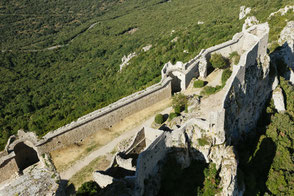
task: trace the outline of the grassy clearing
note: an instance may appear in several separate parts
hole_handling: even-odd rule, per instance
[[[95,171],[100,170],[104,170],[109,166],[110,162],[106,157],[107,156],[102,156],[104,157],[99,157],[92,161],[90,164],[79,171],[70,179],[69,180],[69,184],[71,183],[75,185],[76,190],[85,182],[92,180],[93,180],[92,173]]]

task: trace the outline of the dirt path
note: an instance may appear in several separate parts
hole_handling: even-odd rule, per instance
[[[160,111],[155,111],[156,106],[164,110],[159,113],[169,113],[171,109],[170,104],[170,100],[164,100],[165,103],[160,102],[160,103],[154,105],[140,112],[135,114],[130,118],[125,119],[127,125],[131,126],[121,134],[105,145],[95,150],[83,158],[77,161],[72,165],[68,168],[61,172],[60,173],[61,179],[67,180],[69,179],[76,173],[80,170],[85,167],[92,161],[98,157],[103,156],[107,154],[112,152],[119,143],[124,140],[131,137],[139,130],[144,126],[146,126],[150,127],[154,120],[154,116]],[[137,122],[134,118],[139,116],[144,117],[145,114],[145,119],[144,119],[138,124],[134,127],[130,125]],[[67,152],[63,152],[63,154],[69,157],[71,157],[71,155],[66,153]],[[54,158],[53,159],[54,162],[56,162],[56,153]],[[103,136],[100,135],[100,139],[103,139]],[[61,156],[61,160],[63,157],[65,156]],[[148,119],[146,119],[147,115]]]

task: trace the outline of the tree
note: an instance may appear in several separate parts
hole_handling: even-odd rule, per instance
[[[77,192],[77,196],[88,196],[97,195],[100,191],[101,189],[99,185],[94,181],[90,181],[83,183],[81,187],[79,188]]]
[[[188,104],[188,100],[186,96],[184,94],[180,93],[175,95],[174,96],[172,100],[172,106],[175,111],[175,113],[179,113],[178,114],[186,108]]]
[[[155,123],[160,124],[162,124],[164,121],[163,115],[161,114],[157,114],[155,117]]]
[[[203,88],[201,87],[205,86],[205,82],[201,80],[196,80],[194,83],[194,88]]]
[[[212,54],[210,59],[209,61],[211,64],[213,68],[217,68],[222,69],[226,68],[229,64],[229,61],[224,57],[220,54],[216,53]]]

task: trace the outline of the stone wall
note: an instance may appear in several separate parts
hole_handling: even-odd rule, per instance
[[[140,154],[137,161],[137,166],[135,176],[135,188],[134,195],[143,195],[144,191],[144,181],[150,177],[151,176],[156,175],[159,168],[158,167],[158,163],[165,158],[165,156],[168,150],[166,143],[167,133],[164,133],[156,139],[146,150],[141,153]]]
[[[225,118],[221,121],[224,123],[223,130],[219,129],[218,132],[223,132],[228,143],[239,140],[243,134],[249,131],[256,126],[257,121],[268,98],[272,90],[272,80],[274,79],[269,77],[269,58],[266,53],[266,49],[268,37],[268,29],[266,25],[255,27],[257,29],[251,29],[252,34],[246,36],[248,37],[252,37],[251,40],[256,40],[256,43],[246,52],[241,57],[240,62],[238,67],[234,68],[232,76],[226,86],[228,89],[224,98],[223,104],[223,108],[225,111],[225,115],[220,118]]]
[[[38,142],[37,146],[40,153],[49,152],[67,145],[80,141],[89,136],[100,130],[106,128],[110,128],[114,124],[122,120],[128,116],[137,112],[171,96],[171,80],[169,77],[164,79],[158,84],[154,85],[150,87],[145,90],[138,92],[120,100],[100,110],[95,111],[78,119],[78,120],[45,135],[42,140]]]

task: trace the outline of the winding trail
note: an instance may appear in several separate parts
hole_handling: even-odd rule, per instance
[[[53,50],[57,49],[62,48],[69,45],[72,41],[83,33],[84,33],[89,30],[91,29],[98,24],[98,22],[94,22],[96,23],[91,24],[87,29],[83,30],[68,41],[67,42],[66,44],[60,45],[56,45],[41,49],[36,49],[20,50],[23,52],[38,52],[42,51]],[[1,50],[2,53],[7,52],[13,52],[13,50]]]

